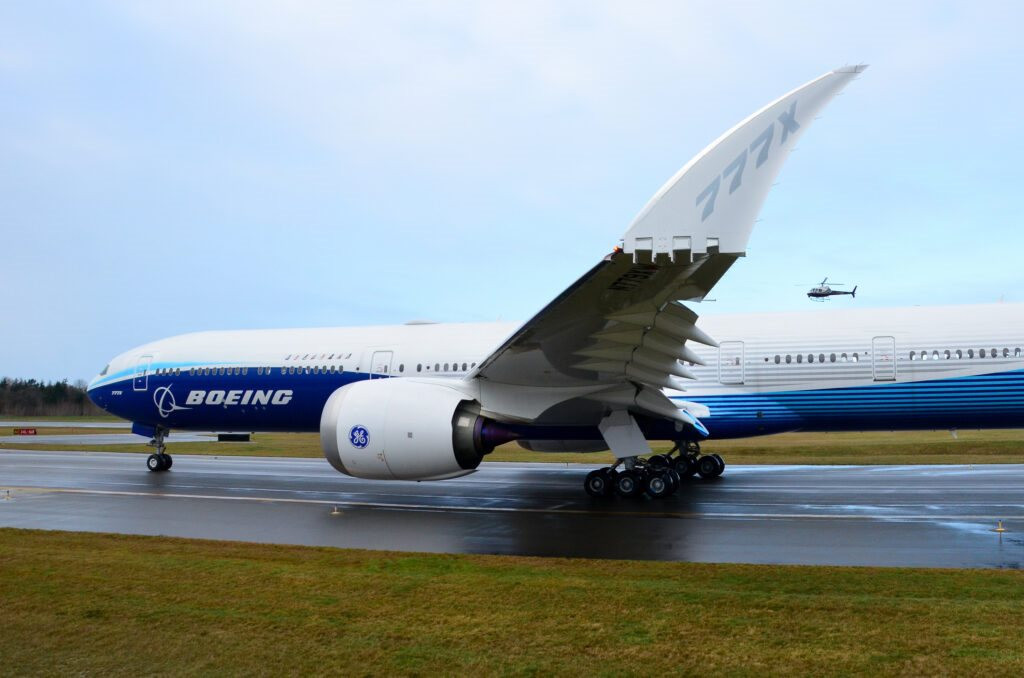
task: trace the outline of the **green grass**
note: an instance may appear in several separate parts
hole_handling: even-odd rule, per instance
[[[970,430],[958,432],[958,439],[953,439],[948,431],[839,433],[793,433],[734,440],[709,440],[702,446],[706,452],[718,452],[731,464],[945,464],[1024,463],[1024,430]],[[308,457],[318,457],[322,455],[318,434],[255,434],[250,443],[221,443],[215,442],[175,443],[173,432],[168,440],[170,453],[191,454]],[[541,453],[526,451],[513,443],[500,447],[485,458],[489,461],[514,462],[552,462],[611,463],[611,453]],[[150,449],[144,445],[82,446],[58,444],[33,444],[30,437],[25,437],[25,442],[0,443],[0,449],[60,449],[65,450],[142,452]],[[669,444],[656,442],[651,445],[655,451],[667,451]],[[81,429],[82,433],[104,431]],[[50,431],[40,427],[40,434]]]
[[[1024,573],[1013,571],[756,566],[390,553],[158,538],[0,529],[0,653],[5,675],[52,674],[140,675],[147,674],[525,675],[702,674],[765,675],[1021,675],[1024,671]]]
[[[0,421],[14,421],[37,422],[45,423],[49,421],[70,422],[74,421],[81,422],[109,422],[124,423],[123,419],[110,415],[98,415],[92,416],[74,415],[28,416],[9,414],[0,414]]]
[[[37,435],[77,435],[100,434],[121,434],[128,433],[128,430],[121,428],[102,428],[64,427],[50,426],[33,424],[32,426],[22,427],[0,427],[0,435],[14,435],[15,430],[21,428],[35,428],[37,431]],[[28,442],[32,441],[32,436],[22,436]]]

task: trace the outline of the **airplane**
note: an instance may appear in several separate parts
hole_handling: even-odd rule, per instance
[[[827,277],[811,289],[806,295],[814,301],[823,301],[832,296],[849,295],[854,299],[857,288],[855,285],[852,291],[833,290],[827,283]],[[831,284],[842,286],[842,284],[836,283]]]
[[[1009,304],[936,308],[832,310],[820,313],[720,315],[699,320],[693,309],[745,251],[757,214],[787,155],[824,106],[867,67],[853,66],[830,71],[768,104],[726,132],[691,160],[652,197],[612,251],[525,323],[409,324],[398,326],[198,332],[155,341],[116,355],[89,385],[89,397],[104,410],[133,422],[132,431],[152,437],[148,469],[159,473],[173,466],[165,441],[171,430],[319,432],[324,456],[338,472],[361,478],[391,480],[441,480],[471,474],[496,446],[513,441],[530,450],[612,451],[616,462],[585,475],[583,487],[593,497],[665,497],[675,493],[684,477],[718,478],[726,467],[720,455],[701,453],[700,442],[793,431],[834,431],[1024,427],[1024,308]],[[672,440],[672,452],[652,456],[648,440]]]

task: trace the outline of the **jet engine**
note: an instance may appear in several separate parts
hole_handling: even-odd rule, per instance
[[[336,470],[347,475],[370,479],[437,480],[461,476],[472,472],[495,446],[512,439],[500,425],[479,415],[479,404],[448,385],[405,378],[386,378],[361,381],[341,387],[330,396],[322,412],[320,430],[321,442],[325,457]]]

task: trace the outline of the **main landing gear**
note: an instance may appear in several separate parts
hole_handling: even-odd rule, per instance
[[[717,454],[701,455],[698,442],[680,441],[668,453],[647,458],[633,457],[618,460],[613,466],[594,470],[585,477],[584,486],[588,494],[594,497],[606,497],[616,494],[623,497],[634,497],[644,494],[653,498],[668,497],[678,489],[683,479],[698,475],[704,479],[718,478],[726,468],[723,459]]]
[[[156,453],[150,455],[147,459],[147,467],[150,472],[160,472],[169,470],[172,466],[173,462],[171,455],[165,453],[165,448],[164,439],[169,431],[163,428],[157,428],[156,432],[152,440],[149,441],[148,445],[156,448]]]

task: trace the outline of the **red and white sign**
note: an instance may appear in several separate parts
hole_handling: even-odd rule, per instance
[[[14,435],[37,435],[37,429],[35,428],[14,428]]]

